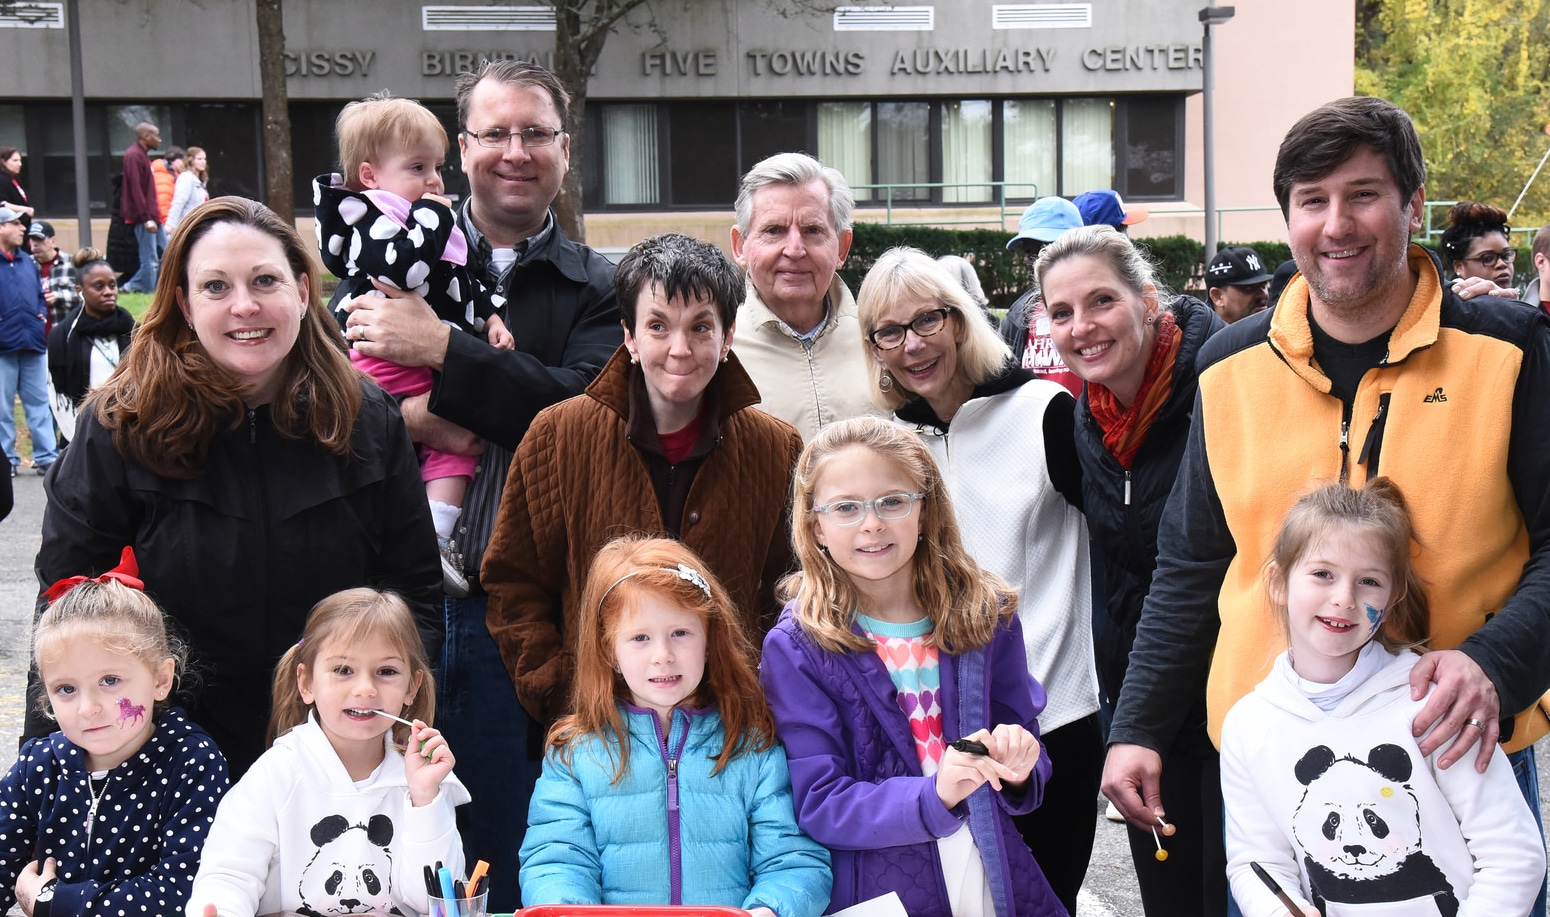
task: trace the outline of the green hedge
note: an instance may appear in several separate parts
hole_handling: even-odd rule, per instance
[[[992,308],[1004,309],[1032,285],[1032,276],[1023,257],[1004,248],[1012,234],[990,229],[954,230],[922,226],[894,226],[860,222],[854,226],[854,238],[850,254],[840,274],[852,291],[857,291],[867,271],[883,252],[895,246],[913,246],[933,256],[960,254],[974,264]],[[1138,239],[1158,264],[1160,277],[1170,290],[1199,293],[1202,289],[1204,244],[1184,235]],[[1228,243],[1232,245],[1246,244],[1258,251],[1268,270],[1290,258],[1289,246],[1283,242]]]

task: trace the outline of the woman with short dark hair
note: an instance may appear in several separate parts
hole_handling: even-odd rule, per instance
[[[746,291],[740,271],[715,245],[670,232],[646,239],[627,252],[614,276],[626,341],[583,393],[540,412],[515,454],[479,579],[489,595],[487,622],[525,709],[546,724],[569,712],[578,606],[593,556],[607,541],[630,532],[677,538],[698,553],[727,588],[756,646],[779,612],[774,585],[792,566],[787,512],[791,475],[803,443],[793,427],[758,408],[759,392],[731,349],[735,317]]]

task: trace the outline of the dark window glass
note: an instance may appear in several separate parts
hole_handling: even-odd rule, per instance
[[[76,212],[75,159],[71,107],[68,103],[38,105],[35,109],[42,127],[42,156],[29,156],[23,174],[23,182],[40,216],[74,216]],[[108,214],[109,175],[122,172],[121,150],[115,152],[106,149],[105,106],[87,104],[85,114],[89,206],[93,215],[104,216]]]
[[[739,108],[739,123],[741,148],[739,177],[765,158],[780,152],[812,152],[815,146],[808,135],[808,106],[805,102],[783,101],[754,101],[742,103]]]
[[[310,216],[313,212],[312,179],[321,174],[336,171],[339,167],[337,147],[334,136],[334,123],[344,104],[337,102],[292,102],[289,106],[292,140],[292,179],[296,216]],[[212,179],[217,177],[212,162]]]
[[[244,103],[240,104],[190,104],[184,108],[184,135],[177,144],[184,147],[197,146],[205,150],[209,175],[208,190],[211,196],[233,195],[261,199],[262,176],[259,105]],[[296,198],[297,215],[309,215],[311,207],[311,190]]]
[[[679,102],[668,105],[670,127],[669,160],[672,205],[680,207],[704,206],[725,208],[734,200],[740,176],[736,152],[736,105],[729,102]]]
[[[1179,96],[1140,96],[1126,99],[1123,137],[1118,139],[1124,146],[1119,152],[1124,196],[1128,199],[1176,199],[1180,197],[1182,166],[1180,127],[1183,117],[1183,105]]]

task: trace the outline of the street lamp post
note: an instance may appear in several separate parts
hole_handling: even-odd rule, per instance
[[[1209,6],[1199,11],[1199,18],[1204,30],[1202,51],[1203,69],[1203,100],[1204,182],[1205,253],[1206,264],[1215,255],[1218,242],[1216,221],[1214,143],[1212,26],[1227,23],[1235,14],[1235,6]]]

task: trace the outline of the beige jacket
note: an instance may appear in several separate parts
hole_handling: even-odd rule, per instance
[[[793,425],[807,442],[825,425],[865,414],[887,415],[871,396],[855,299],[837,274],[826,293],[831,306],[823,328],[809,346],[765,305],[750,282],[745,302],[738,311],[733,350],[759,389],[760,408]]]

